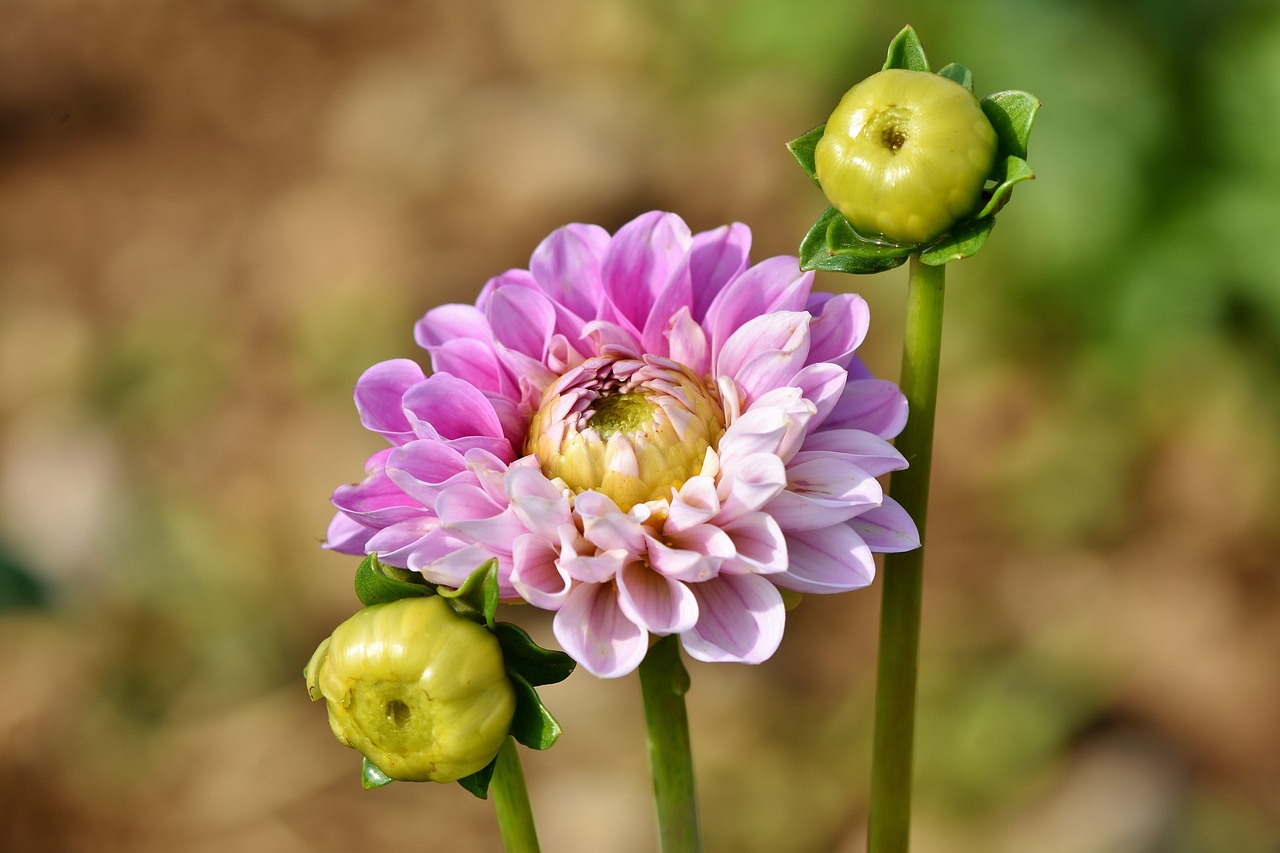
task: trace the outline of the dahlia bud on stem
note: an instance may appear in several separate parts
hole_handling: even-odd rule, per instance
[[[1002,92],[976,100],[970,70],[954,63],[933,74],[915,32],[908,26],[891,43],[884,69],[849,89],[826,124],[790,142],[788,148],[832,204],[805,236],[800,251],[802,268],[851,273],[879,272],[910,261],[901,388],[908,402],[909,420],[894,444],[909,466],[893,475],[890,493],[917,523],[920,548],[886,554],[880,628],[868,846],[869,853],[906,853],[909,843],[913,741],[924,547],[941,338],[945,263],[975,254],[983,246],[1014,185],[1033,176],[1026,162],[1027,141],[1040,102],[1026,92]]]

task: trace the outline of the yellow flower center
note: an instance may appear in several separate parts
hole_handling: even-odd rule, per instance
[[[639,503],[666,498],[702,468],[708,449],[713,449],[724,430],[724,416],[717,395],[703,380],[681,364],[648,355],[642,360],[598,357],[569,372],[548,389],[530,425],[525,451],[536,456],[545,476],[559,480],[576,493],[592,490],[608,495],[624,512]]]

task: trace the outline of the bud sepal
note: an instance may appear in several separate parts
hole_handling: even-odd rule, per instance
[[[576,665],[566,653],[540,648],[519,626],[494,620],[499,597],[496,560],[483,564],[457,589],[437,586],[417,573],[389,566],[370,555],[359,565],[355,581],[356,593],[365,606],[319,645],[304,671],[311,700],[327,699],[331,727],[339,741],[362,752],[361,785],[367,790],[397,781],[455,781],[481,799],[486,797],[496,764],[496,752],[508,735],[527,747],[542,750],[554,744],[562,729],[538,696],[535,686],[563,681]],[[369,733],[384,727],[377,714],[353,718],[352,708],[371,704],[412,708],[411,725],[431,725],[430,715],[473,714],[464,725],[474,737],[458,741],[463,754],[471,750],[470,766],[451,762],[455,755],[445,755],[439,767],[432,762],[434,746],[406,731]],[[481,692],[473,708],[426,703],[416,707],[417,683],[450,676],[450,655],[468,654],[465,677]],[[371,682],[341,669],[346,659],[330,661],[337,641],[341,654],[365,657],[351,664],[378,670]],[[394,624],[411,624],[416,628],[406,637],[392,636]],[[400,744],[410,744],[411,755],[396,754]],[[395,619],[387,611],[403,601],[417,604],[401,604]],[[357,689],[369,691],[363,702],[354,696]],[[416,659],[418,650],[436,659]],[[389,695],[404,688],[404,695]]]
[[[836,152],[861,144],[840,132],[823,142],[830,121],[789,142],[788,148],[802,168],[834,203],[807,233],[800,247],[801,269],[864,274],[892,269],[917,252],[924,264],[937,266],[972,255],[981,249],[1015,184],[1035,177],[1026,161],[1028,139],[1040,102],[1031,94],[1018,91],[997,92],[978,101],[973,98],[973,75],[967,67],[953,62],[933,75],[918,37],[909,25],[891,42],[883,70],[853,87],[845,99],[873,101],[885,87],[916,94],[925,101],[944,101],[941,121],[956,121],[973,129],[959,133],[971,143],[957,163],[958,174],[942,192],[923,180],[913,189],[909,169],[898,168],[898,177],[887,180],[861,156],[850,161],[855,172],[844,171]],[[937,138],[949,141],[957,136],[944,126]],[[884,77],[889,71],[909,72],[920,77]],[[922,133],[929,129],[925,115],[915,122]],[[838,208],[863,223],[860,231]],[[850,108],[842,101],[832,119]],[[825,169],[829,184],[825,188],[818,174]],[[888,199],[870,200],[886,192],[895,194]],[[865,188],[879,178],[882,184],[870,191]],[[978,165],[986,172],[964,174]],[[888,110],[897,110],[896,103],[883,105]],[[883,152],[863,150],[872,157]]]

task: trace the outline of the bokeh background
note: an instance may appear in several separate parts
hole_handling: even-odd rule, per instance
[[[1280,490],[1280,6],[1270,0],[990,0],[881,3],[870,0],[471,0],[0,0],[0,849],[7,851],[179,851],[498,850],[490,807],[454,786],[402,785],[362,792],[356,755],[331,740],[321,707],[308,704],[299,671],[317,642],[358,606],[350,587],[355,560],[319,550],[334,485],[354,479],[379,441],[360,427],[349,396],[357,375],[380,358],[416,356],[411,322],[441,301],[471,301],[487,277],[525,262],[541,236],[569,220],[617,226],[650,207],[676,210],[698,231],[738,219],[754,228],[756,258],[791,252],[824,204],[782,145],[821,121],[850,83],[879,68],[886,44],[905,22],[915,24],[936,67],[956,59],[975,69],[978,92],[1026,88],[1044,101],[1029,158],[1040,179],[1020,187],[982,256],[951,267],[925,608],[915,847],[921,853],[1272,853],[1280,849]],[[863,849],[878,589],[803,602],[776,657],[760,667],[694,665],[690,707],[708,849],[794,853]],[[543,692],[567,732],[551,752],[524,754],[545,850],[635,853],[655,849],[638,684],[578,675]],[[818,287],[861,291],[875,312],[865,358],[881,376],[897,376],[905,271],[864,278],[820,275]],[[506,615],[547,639],[545,615],[525,608]]]

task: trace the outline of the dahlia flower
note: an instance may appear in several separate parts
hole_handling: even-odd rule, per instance
[[[750,232],[740,223],[696,235],[674,214],[650,211],[611,234],[596,226],[576,224],[559,229],[537,246],[527,270],[511,270],[488,281],[474,305],[447,305],[430,310],[416,325],[415,340],[430,353],[431,376],[412,360],[396,359],[370,367],[356,384],[355,399],[363,424],[391,444],[368,460],[362,482],[338,487],[326,547],[416,571],[432,582],[456,587],[483,562],[497,559],[501,596],[555,612],[552,631],[567,653],[598,677],[619,677],[635,669],[648,651],[649,635],[678,635],[687,654],[702,661],[762,662],[777,649],[785,626],[782,590],[827,594],[864,587],[874,578],[873,552],[906,551],[919,545],[915,524],[875,479],[907,464],[888,442],[906,423],[906,401],[894,384],[872,378],[854,354],[868,329],[868,308],[858,295],[811,293],[812,277],[791,257],[774,257],[749,267]]]

